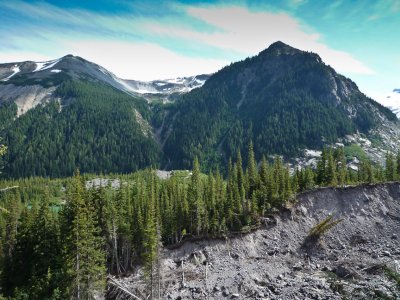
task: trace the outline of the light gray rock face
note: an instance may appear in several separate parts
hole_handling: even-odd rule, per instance
[[[161,256],[161,299],[356,299],[374,299],[378,296],[387,299],[399,299],[400,291],[394,282],[385,275],[384,266],[400,272],[400,242],[398,238],[400,231],[400,183],[391,183],[372,186],[366,185],[339,189],[326,188],[298,195],[298,202],[289,209],[283,210],[274,217],[276,222],[270,222],[254,232],[227,239],[217,239],[187,242],[177,249],[163,249]],[[311,228],[330,214],[343,221],[329,231],[320,241],[311,246],[304,243]],[[143,297],[148,293],[148,287],[139,279],[140,269],[138,274],[117,280],[130,290]]]

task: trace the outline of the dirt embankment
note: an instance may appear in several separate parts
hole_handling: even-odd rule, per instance
[[[324,188],[299,195],[297,203],[290,209],[282,212],[274,217],[275,221],[252,233],[227,240],[214,240],[194,242],[188,242],[178,249],[163,251],[160,270],[161,278],[161,299],[400,299],[400,283],[396,285],[396,281],[387,274],[391,271],[400,272],[400,183],[395,183],[342,188]],[[331,229],[318,241],[312,244],[305,242],[311,228],[331,214],[336,219],[344,220]],[[137,275],[118,280],[125,286],[138,295],[147,291],[145,285],[139,281]]]

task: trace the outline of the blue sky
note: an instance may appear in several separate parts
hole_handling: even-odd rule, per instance
[[[40,61],[54,59],[70,53],[98,63],[123,78],[148,80],[215,72],[225,65],[256,54],[278,39],[297,48],[318,53],[326,63],[331,65],[339,72],[353,79],[366,94],[379,100],[395,88],[400,88],[400,0],[328,1],[295,0],[267,1],[112,1],[99,0],[10,1],[0,0],[0,62],[31,60]]]

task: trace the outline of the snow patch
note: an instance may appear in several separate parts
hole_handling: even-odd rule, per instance
[[[3,81],[7,81],[12,77],[21,71],[20,70],[20,69],[18,65],[14,65],[12,69],[10,69],[14,72],[12,74],[2,80]]]
[[[179,84],[183,84],[185,82],[185,78],[179,77],[178,78],[168,79],[167,79],[164,81],[168,83]]]
[[[32,72],[36,72],[39,71],[48,63],[50,62],[36,62],[36,67],[34,71]]]
[[[43,71],[44,70],[52,68],[52,67],[58,63],[61,59],[56,59],[56,60],[44,62],[36,62],[36,68],[33,72]]]

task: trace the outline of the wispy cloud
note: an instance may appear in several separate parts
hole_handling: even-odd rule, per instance
[[[19,57],[23,60],[59,56],[69,53],[79,55],[103,65],[120,76],[129,78],[148,79],[200,73],[209,73],[217,70],[225,64],[257,53],[278,39],[303,50],[317,52],[325,62],[342,72],[362,74],[373,74],[372,70],[346,52],[333,49],[324,43],[322,35],[287,13],[280,12],[258,11],[243,5],[228,6],[224,4],[195,6],[176,3],[170,5],[168,13],[142,13],[146,7],[142,5],[138,11],[131,7],[123,14],[116,15],[78,9],[62,9],[43,2],[31,4],[20,1],[0,2],[0,17],[4,17],[0,37],[7,42],[0,45],[0,61],[15,60]],[[19,17],[19,23],[14,19]]]

